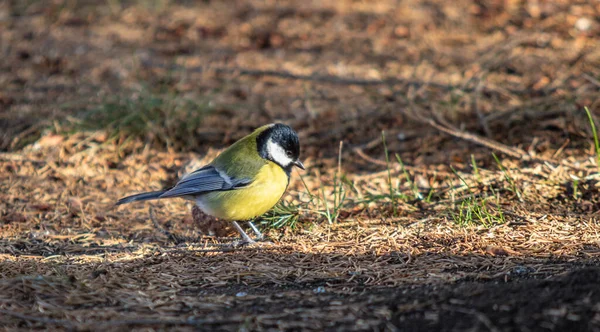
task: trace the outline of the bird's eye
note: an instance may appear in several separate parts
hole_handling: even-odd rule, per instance
[[[293,155],[291,151],[289,150],[286,151],[286,155],[288,158],[292,158]]]

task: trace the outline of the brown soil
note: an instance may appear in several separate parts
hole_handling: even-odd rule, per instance
[[[598,167],[590,124],[583,109],[586,105],[597,118],[600,87],[600,4],[593,2],[552,1],[316,1],[311,3],[256,1],[13,1],[0,2],[0,184],[0,326],[9,329],[108,330],[204,330],[577,331],[600,330],[598,187]],[[191,210],[187,202],[172,200],[143,204],[114,208],[114,202],[127,194],[169,186],[186,170],[207,162],[225,147],[264,123],[284,121],[298,130],[307,171],[293,174],[285,201],[299,209],[297,227],[265,228],[271,243],[234,249],[228,226]],[[352,183],[332,225],[323,217],[332,207],[340,172]],[[479,212],[492,219],[466,218]],[[427,199],[416,199],[414,189]]]

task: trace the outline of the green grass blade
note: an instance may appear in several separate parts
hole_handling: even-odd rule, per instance
[[[587,115],[592,131],[594,140],[596,156],[597,165],[600,169],[600,145],[598,137],[597,130],[592,114],[587,105],[584,109]]]

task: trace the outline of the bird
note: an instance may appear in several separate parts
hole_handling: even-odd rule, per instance
[[[193,200],[198,207],[207,214],[232,223],[241,236],[243,244],[256,243],[241,227],[238,222],[251,220],[267,212],[278,203],[288,187],[292,170],[295,166],[305,171],[305,167],[300,160],[300,145],[298,135],[290,126],[280,123],[272,123],[260,127],[231,145],[208,164],[184,176],[173,186],[163,190],[139,193],[119,199],[115,205],[119,205],[142,201],[180,197],[189,200]],[[258,236],[263,237],[255,226],[249,222],[250,226]]]

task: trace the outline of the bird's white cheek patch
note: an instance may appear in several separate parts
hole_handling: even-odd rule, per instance
[[[292,159],[287,156],[285,151],[280,145],[276,143],[272,140],[269,140],[267,144],[267,150],[272,159],[277,163],[282,166],[285,167],[289,166],[293,161]]]

